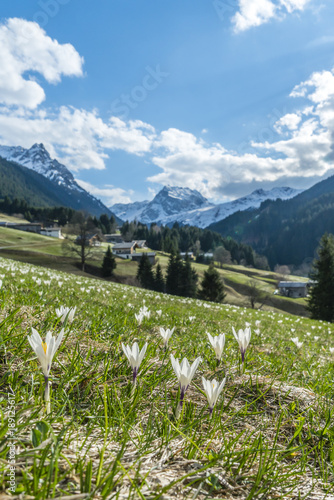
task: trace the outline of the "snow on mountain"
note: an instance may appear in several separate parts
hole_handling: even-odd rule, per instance
[[[125,221],[127,220],[130,221],[138,220],[142,213],[144,209],[150,202],[146,200],[141,202],[135,202],[127,204],[118,203],[114,205],[109,209],[121,219]]]
[[[152,201],[137,202],[132,204],[121,204],[113,205],[110,209],[118,216],[124,220],[137,220],[146,224],[155,223],[166,225],[171,225],[175,222],[185,225],[191,225],[204,228],[215,222],[222,220],[236,212],[259,207],[264,200],[275,200],[279,198],[283,200],[290,199],[302,191],[287,187],[275,188],[267,191],[259,189],[246,196],[233,201],[216,205],[211,203],[198,192],[187,188],[174,187],[166,186],[155,197]]]
[[[0,146],[0,156],[6,159],[6,160],[15,162],[40,174],[59,185],[65,186],[69,189],[84,192],[84,189],[77,184],[71,172],[63,165],[55,159],[51,159],[50,155],[43,144],[34,144],[30,149],[26,149],[19,146],[16,147]]]
[[[166,186],[150,201],[137,202],[130,204],[118,204],[114,205],[110,208],[116,215],[124,220],[138,220],[146,224],[156,222],[159,224],[166,224],[166,221],[174,222],[182,214],[212,206],[198,191],[185,188]]]
[[[64,205],[79,210],[85,210],[93,215],[100,215],[104,213],[111,215],[110,210],[99,200],[82,188],[75,180],[72,174],[65,165],[59,163],[56,159],[52,159],[43,144],[34,144],[30,149],[26,149],[20,146],[15,147],[3,146],[0,145],[0,156],[8,161],[14,162],[20,165],[36,172],[49,180],[60,188],[63,194]]]

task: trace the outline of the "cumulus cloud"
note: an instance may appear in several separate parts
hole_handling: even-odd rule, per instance
[[[77,178],[76,181],[81,187],[95,196],[103,199],[104,203],[109,207],[116,203],[132,203],[134,191],[130,189],[131,190],[125,190],[121,188],[117,188],[111,185],[107,185],[102,188],[97,187],[88,182],[86,182]]]
[[[114,117],[107,121],[102,120],[97,111],[88,111],[64,106],[52,112],[46,109],[30,110],[23,108],[0,108],[0,143],[8,145],[18,145],[18,136],[22,146],[29,147],[35,142],[43,142],[52,154],[74,171],[93,168],[104,169],[105,163],[112,151],[121,150],[133,155],[142,156],[158,168],[157,174],[148,177],[148,181],[160,185],[186,186],[198,190],[209,198],[217,200],[244,194],[251,188],[266,185],[267,187],[287,184],[299,188],[300,178],[313,180],[318,176],[329,175],[334,154],[334,71],[315,72],[308,80],[293,88],[290,95],[300,103],[295,112],[277,118],[273,128],[279,135],[277,140],[252,142],[247,155],[226,149],[222,144],[206,142],[202,137],[174,128],[158,132],[151,125],[138,120],[126,122]],[[92,187],[86,185],[89,191],[98,196],[110,197],[111,202],[129,202],[130,194],[109,186],[104,194]]]
[[[239,9],[232,19],[232,24],[233,22],[235,32],[240,32],[245,31],[253,27],[259,26],[269,21],[274,18],[280,18],[286,14],[290,14],[296,11],[301,11],[305,9],[310,0],[280,0],[276,3],[271,0],[239,0],[238,5],[239,5]]]
[[[300,115],[296,113],[289,113],[280,118],[275,124],[274,128],[280,133],[283,133],[285,126],[288,131],[295,130],[299,127],[298,126],[302,119]]]
[[[234,194],[231,188],[234,184],[236,191],[238,183],[245,183],[271,181],[275,181],[278,175],[288,175],[290,166],[289,161],[259,156],[255,153],[240,155],[232,151],[227,151],[221,144],[207,144],[191,134],[187,134],[187,140],[183,141],[185,133],[174,128],[161,133],[160,138],[154,145],[160,148],[159,154],[153,157],[152,162],[160,168],[162,172],[148,178],[149,182],[156,182],[161,184],[180,185],[199,190],[204,196],[217,199],[227,194],[227,186],[230,196]]]
[[[258,187],[265,184],[269,187],[285,183],[297,188],[301,184],[305,185],[301,179],[309,179],[310,183],[333,172],[332,163],[334,156],[334,70],[314,73],[308,80],[295,87],[291,93],[291,97],[303,99],[303,105],[293,113],[287,113],[276,121],[274,128],[281,137],[271,142],[251,142],[251,153],[241,154],[227,150],[220,144],[209,144],[191,134],[175,129],[164,130],[157,138],[153,146],[158,149],[152,160],[154,164],[160,168],[161,172],[148,178],[149,181],[162,184],[183,185],[199,190],[208,197],[217,199],[224,195],[235,196],[246,193],[246,186]]]
[[[126,123],[118,118],[113,118],[106,122],[100,118],[97,111],[89,111],[63,106],[59,110],[51,111],[45,109],[33,110],[0,108],[0,143],[11,146],[18,145],[18,136],[20,145],[27,148],[37,141],[44,143],[52,156],[56,157],[74,171],[85,169],[105,169],[105,160],[109,157],[107,151],[120,150],[136,155],[141,155],[150,151],[155,134],[153,127],[140,121],[130,121]]]
[[[32,73],[42,75],[49,83],[58,83],[63,75],[82,76],[82,59],[70,44],[62,45],[48,37],[37,24],[18,19],[10,19],[0,27],[0,144],[28,147],[37,142],[43,142],[51,154],[74,171],[89,169],[103,169],[112,151],[123,151],[129,154],[140,156],[157,167],[157,173],[146,180],[154,183],[186,186],[200,191],[209,198],[218,199],[246,194],[249,189],[265,185],[269,187],[285,183],[297,188],[301,178],[314,181],[316,177],[330,174],[334,155],[334,71],[315,72],[309,79],[295,87],[289,95],[298,103],[295,111],[279,117],[270,127],[278,135],[278,139],[269,141],[259,139],[250,144],[247,154],[229,150],[219,143],[211,143],[191,133],[174,128],[158,132],[152,125],[138,120],[128,121],[115,117],[103,121],[97,110],[87,110],[66,106],[51,110],[40,105],[44,98],[44,91],[40,83],[32,79]],[[278,0],[275,4],[269,0],[239,0],[239,30],[264,22],[281,11],[287,13],[305,8],[308,0]],[[80,184],[93,194],[106,199],[108,204],[129,202],[135,193],[111,186],[101,188],[80,180]]]
[[[56,84],[60,82],[62,76],[82,76],[83,59],[71,44],[61,44],[47,36],[44,30],[36,23],[12,17],[0,25],[0,102],[6,105],[16,105],[34,109],[45,99],[44,90],[34,75],[38,74],[43,76],[48,83]]]

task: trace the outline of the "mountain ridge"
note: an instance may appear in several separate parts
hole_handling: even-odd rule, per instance
[[[16,164],[24,168],[29,172],[33,172],[40,175],[52,183],[57,193],[56,198],[62,201],[64,205],[77,210],[83,210],[88,212],[92,215],[99,216],[104,213],[112,216],[112,211],[99,200],[85,190],[76,182],[72,173],[62,164],[57,160],[52,158],[42,143],[35,143],[31,148],[27,149],[20,146],[0,146],[0,157],[8,162]],[[119,223],[121,221],[117,218]]]
[[[325,232],[334,233],[334,175],[323,180],[291,199],[283,201],[278,200],[267,202],[250,212],[237,212],[225,219],[211,225],[207,228],[224,236],[230,235],[238,241],[250,245],[258,252],[266,256],[272,269],[275,265],[289,265],[296,266],[309,265],[314,259],[320,239]]]
[[[213,223],[223,219],[236,212],[242,210],[248,210],[254,208],[258,208],[262,202],[268,199],[275,199],[279,198],[284,200],[289,199],[299,194],[303,191],[287,187],[276,188],[266,191],[262,189],[255,190],[251,194],[229,202],[218,204],[214,204],[210,202],[197,191],[186,188],[168,186],[164,186],[151,201],[136,202],[128,204],[114,204],[109,208],[121,219],[130,221],[137,220],[145,224],[150,224],[154,222],[160,225],[171,225],[176,222],[185,225],[191,225],[203,228],[207,227]]]

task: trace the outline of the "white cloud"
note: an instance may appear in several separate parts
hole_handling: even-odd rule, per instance
[[[89,111],[63,106],[59,110],[52,112],[44,109],[34,110],[19,109],[15,110],[0,107],[0,144],[12,146],[18,145],[18,137],[21,146],[29,148],[34,142],[43,142],[52,156],[57,158],[74,171],[85,169],[104,169],[108,151],[121,150],[136,155],[141,155],[150,151],[155,134],[153,127],[140,121],[130,121],[126,123],[118,118],[114,118],[107,122],[103,121],[98,115],[97,111]]]
[[[16,18],[11,18],[0,25],[0,102],[7,105],[16,105],[34,109],[46,98],[43,88],[33,75],[38,74],[42,75],[47,82],[54,84],[61,82],[61,76],[82,76],[82,70],[83,60],[71,44],[61,44],[47,36],[44,30],[36,23]]]
[[[232,20],[234,24],[236,32],[244,31],[252,27],[255,27],[265,23],[275,16],[276,8],[274,4],[269,0],[239,0],[239,11],[235,15]]]
[[[130,203],[133,201],[133,197],[134,191],[132,190],[125,191],[124,189],[118,188],[111,185],[107,185],[102,188],[97,187],[89,183],[79,179],[76,179],[77,183],[83,188],[98,198],[101,198],[105,204],[105,205],[109,207],[116,203]]]
[[[236,196],[264,184],[268,187],[285,183],[298,188],[298,178],[313,178],[329,173],[334,154],[334,71],[316,72],[310,78],[293,89],[291,97],[304,99],[302,107],[277,119],[274,128],[282,136],[271,142],[252,142],[248,154],[241,154],[227,149],[221,144],[207,142],[191,133],[173,128],[158,133],[152,126],[140,121],[124,121],[114,117],[105,123],[96,112],[63,107],[53,113],[44,108],[36,110],[0,108],[0,143],[8,145],[18,145],[18,137],[21,146],[28,147],[35,142],[43,142],[50,152],[71,169],[77,171],[84,169],[103,169],[111,151],[121,150],[134,155],[145,155],[145,162],[150,160],[160,171],[146,179],[153,183],[187,187],[198,190],[209,198],[219,199],[225,196]],[[130,194],[109,186],[106,191],[86,185],[90,192],[109,200],[110,204],[116,202],[129,202]]]
[[[287,13],[291,14],[295,11],[301,11],[305,9],[310,0],[278,0],[277,4],[270,0],[239,0],[239,9],[232,19],[232,24],[233,22],[235,32],[240,32],[245,31],[253,27],[259,26],[269,21],[274,18],[280,18]]]
[[[306,81],[295,87],[289,95],[293,98],[301,98],[304,104],[298,109],[279,118],[273,126],[280,137],[272,142],[252,142],[247,155],[228,150],[221,144],[207,142],[191,133],[174,128],[158,132],[150,125],[139,120],[127,121],[114,117],[107,121],[103,120],[95,109],[90,111],[67,106],[52,110],[38,106],[44,100],[44,91],[38,82],[28,79],[27,74],[32,71],[40,74],[50,83],[57,83],[63,75],[82,75],[82,59],[71,45],[62,45],[48,37],[37,24],[13,18],[0,26],[0,94],[3,104],[0,108],[0,144],[28,147],[37,142],[43,142],[52,156],[57,158],[74,171],[86,169],[103,169],[111,151],[120,150],[132,155],[145,156],[146,163],[150,160],[159,169],[157,174],[150,176],[147,180],[154,183],[186,186],[200,191],[209,198],[217,198],[242,194],[265,183],[267,187],[290,182],[296,188],[301,178],[313,179],[317,176],[329,174],[334,158],[334,71],[316,72]],[[270,0],[239,0],[240,12],[239,29],[245,29],[283,11],[287,13],[304,9],[308,0],[279,0],[272,9]],[[133,199],[133,192],[110,186],[100,188],[83,181],[78,182],[93,194],[104,199],[108,205],[118,202],[126,203]],[[4,67],[8,73],[8,79],[4,79]]]
[[[334,76],[333,71],[324,71],[322,72],[316,72],[311,75],[310,79],[296,86],[293,90],[290,95],[293,97],[306,97],[314,103],[322,103],[330,99],[334,96]],[[308,93],[310,88],[314,89],[314,93]]]
[[[155,142],[155,147],[159,148],[152,161],[162,172],[148,178],[149,182],[157,182],[161,184],[181,185],[200,190],[205,196],[217,199],[219,196],[228,194],[233,195],[240,194],[240,188],[247,190],[247,186],[258,187],[265,183],[269,187],[274,185],[290,183],[294,187],[298,187],[302,178],[308,178],[313,181],[332,172],[332,164],[334,157],[334,68],[332,71],[318,72],[311,75],[310,79],[300,84],[291,93],[291,97],[302,97],[308,103],[294,113],[289,113],[278,119],[274,125],[275,130],[283,137],[271,142],[251,142],[253,152],[241,155],[225,149],[221,144],[208,144],[191,134],[175,129],[164,130]]]
[[[300,122],[301,122],[302,118],[299,114],[294,113],[290,113],[285,115],[278,120],[275,125],[275,129],[280,133],[282,133],[285,126],[289,131],[293,130],[297,129]]]

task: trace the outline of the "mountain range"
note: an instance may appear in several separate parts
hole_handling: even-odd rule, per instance
[[[29,150],[20,146],[14,147],[0,146],[1,172],[0,196],[20,197],[19,193],[23,193],[22,197],[34,205],[39,200],[39,206],[64,206],[79,210],[84,210],[95,216],[99,216],[104,213],[110,216],[112,212],[99,200],[89,193],[78,184],[67,167],[51,157],[43,144],[34,144]]]
[[[268,190],[259,189],[246,196],[226,203],[216,204],[211,203],[197,191],[187,188],[164,186],[151,201],[145,201],[126,204],[115,204],[109,208],[115,214],[123,220],[131,221],[136,220],[146,224],[150,224],[154,222],[160,225],[166,225],[171,226],[176,222],[182,225],[189,225],[204,228],[214,223],[224,219],[235,212],[253,209],[260,207],[261,203],[266,200],[274,200],[279,199],[284,200],[292,198],[303,191],[287,187],[275,188]]]
[[[244,212],[235,213],[225,219],[211,225],[209,229],[219,233],[223,236],[230,236],[238,241],[252,246],[259,253],[266,256],[272,269],[275,265],[309,266],[316,255],[317,248],[322,235],[327,232],[334,234],[334,175],[306,190],[292,199],[284,201],[280,200],[263,202],[259,208]]]

